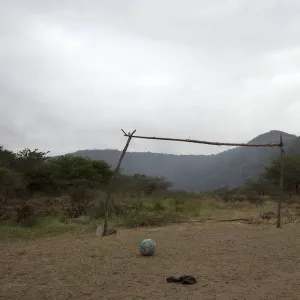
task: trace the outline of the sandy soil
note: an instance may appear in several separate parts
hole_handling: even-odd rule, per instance
[[[98,238],[91,234],[69,234],[48,238],[17,242],[0,243],[0,299],[27,300],[32,299],[118,299],[122,300],[153,299],[208,299],[253,299],[291,299],[300,299],[300,227],[287,225],[282,230],[271,227],[258,227],[242,224],[192,224],[149,229],[129,230],[120,230],[117,235],[104,238]],[[141,257],[138,252],[138,243],[144,238],[152,237],[157,242],[157,254],[153,257]],[[165,278],[172,275],[177,276],[185,274],[196,276],[199,282],[190,286],[167,283]]]

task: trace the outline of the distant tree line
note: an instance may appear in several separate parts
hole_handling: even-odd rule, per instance
[[[229,189],[226,187],[218,189],[214,193],[222,196],[225,201],[240,200],[248,200],[252,202],[256,202],[262,200],[263,197],[268,196],[272,200],[277,198],[281,193],[280,185],[281,167],[283,171],[283,195],[287,196],[287,198],[291,198],[294,194],[298,198],[300,194],[300,155],[287,155],[271,161],[269,165],[265,167],[265,171],[255,178],[248,179],[245,183],[245,185],[241,187],[233,189]]]
[[[0,221],[9,218],[21,223],[33,213],[33,207],[28,204],[34,197],[38,202],[50,198],[53,204],[54,199],[68,199],[62,202],[63,214],[69,218],[76,218],[85,215],[99,197],[99,192],[103,194],[107,191],[108,185],[114,171],[108,163],[102,160],[94,160],[87,157],[68,155],[49,157],[49,152],[26,149],[16,152],[0,147]],[[264,172],[255,178],[248,179],[243,186],[234,189],[222,188],[208,193],[212,196],[226,202],[231,201],[247,201],[258,203],[267,197],[274,200],[280,193],[280,177],[281,165],[283,165],[283,192],[288,198],[300,194],[300,155],[287,155],[282,158],[275,159],[266,167]],[[171,183],[164,178],[158,177],[152,177],[137,173],[131,176],[120,173],[112,187],[114,193],[119,195],[118,199],[139,203],[143,197],[161,195],[162,191],[165,197],[177,197],[186,199],[190,198],[188,192],[170,191]],[[112,209],[118,209],[118,204],[112,198]],[[102,204],[98,201],[98,209],[103,212]],[[47,209],[47,213],[51,213],[52,203]]]
[[[7,207],[15,206],[17,210],[16,220],[22,220],[22,214],[29,214],[27,202],[33,197],[40,196],[47,196],[56,197],[64,195],[68,197],[69,203],[66,209],[67,216],[76,218],[82,215],[85,215],[91,201],[97,196],[96,191],[106,191],[109,182],[113,174],[111,166],[104,161],[98,160],[93,160],[87,157],[77,157],[70,155],[51,157],[48,156],[49,152],[42,152],[37,149],[31,150],[27,148],[21,151],[16,152],[0,147],[0,219]],[[166,190],[170,187],[170,183],[163,178],[155,177],[150,177],[140,174],[136,174],[133,176],[128,176],[120,174],[113,188],[117,191],[125,193],[134,193],[139,197],[143,195],[150,195],[158,191]]]

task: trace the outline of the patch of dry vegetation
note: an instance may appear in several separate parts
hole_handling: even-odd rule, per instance
[[[110,209],[110,224],[114,227],[122,227],[133,228],[149,226],[161,226],[189,221],[228,219],[248,219],[250,224],[260,224],[264,223],[275,224],[277,206],[276,202],[268,200],[260,201],[258,205],[248,201],[238,202],[240,201],[225,202],[218,198],[205,195],[197,194],[190,195],[185,199],[178,195],[169,193],[168,195],[160,195],[144,197],[138,199],[125,199],[121,197],[114,196],[114,202]],[[4,223],[0,227],[0,240],[30,238],[51,236],[68,232],[94,232],[98,226],[102,225],[104,216],[103,203],[105,199],[105,194],[99,193],[98,198],[93,200],[87,210],[88,214],[75,218],[68,218],[62,213],[66,202],[66,198],[57,198],[51,199],[43,197],[42,199],[34,199],[27,204],[34,207],[33,213],[36,219],[35,223],[30,226],[25,226],[17,225],[8,222]],[[299,221],[300,210],[297,204],[283,205],[282,218],[282,224],[295,223]],[[262,213],[271,213],[271,218],[267,219],[262,218]],[[40,213],[40,217],[36,217],[37,210]]]

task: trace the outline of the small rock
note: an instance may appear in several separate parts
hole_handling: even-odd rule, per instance
[[[96,236],[101,237],[102,236],[103,228],[102,226],[98,226],[96,230]]]
[[[98,226],[96,232],[96,236],[101,237],[103,233],[103,228],[102,226]],[[116,234],[117,232],[117,230],[115,229],[111,229],[113,228],[109,229],[109,227],[106,232],[105,236],[110,236],[108,235]]]

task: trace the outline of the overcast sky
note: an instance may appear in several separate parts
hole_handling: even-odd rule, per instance
[[[261,133],[274,129],[300,135],[299,119],[300,113],[300,0],[73,0],[0,0],[0,143],[11,149],[34,148],[49,150],[54,154],[84,149],[103,148],[122,149],[126,141],[121,132],[122,127],[126,132],[136,129],[139,135],[191,138],[215,141],[246,142]],[[184,154],[202,154],[215,153],[226,148],[192,144],[137,140],[132,141],[129,151],[148,151]]]

